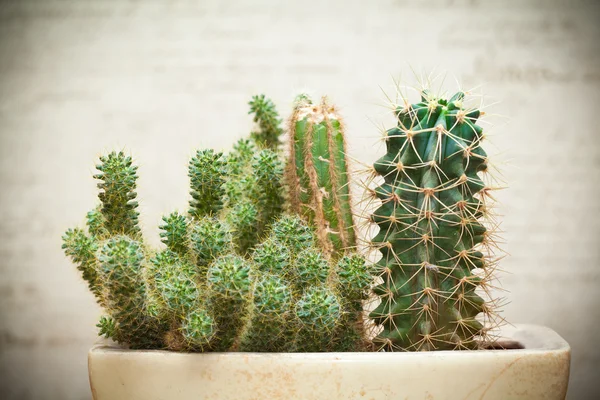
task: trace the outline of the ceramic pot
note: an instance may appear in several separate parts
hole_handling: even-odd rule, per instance
[[[361,399],[365,400],[416,399],[507,400],[512,399],[535,400],[563,400],[566,396],[570,363],[570,347],[557,333],[546,327],[530,325],[518,325],[504,329],[502,335],[506,343],[520,343],[521,349],[500,350],[375,353],[180,353],[161,351],[126,350],[100,344],[89,351],[89,372],[92,391],[95,400],[284,400],[338,400]]]

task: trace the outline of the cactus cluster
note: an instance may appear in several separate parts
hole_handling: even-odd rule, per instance
[[[332,259],[319,245],[314,228],[298,216],[284,213],[283,168],[277,149],[281,132],[280,122],[271,102],[256,96],[250,104],[259,129],[248,139],[241,139],[227,155],[210,149],[198,151],[189,163],[190,192],[191,198],[187,214],[175,212],[163,217],[159,235],[165,248],[157,250],[149,248],[143,241],[138,222],[136,192],[137,168],[126,154],[114,152],[100,159],[98,181],[100,205],[88,214],[88,229],[69,229],[63,237],[63,248],[76,264],[106,313],[98,325],[100,334],[134,348],[186,351],[345,351],[366,349],[367,343],[363,327],[361,302],[367,298],[372,277],[364,259],[354,253]]]
[[[190,201],[187,213],[173,212],[163,218],[160,235],[164,248],[155,251],[144,243],[138,223],[136,192],[137,168],[126,154],[114,152],[100,158],[97,174],[100,204],[87,214],[87,229],[68,229],[63,238],[63,248],[77,266],[100,305],[107,311],[98,324],[100,334],[134,348],[198,351],[311,352],[322,351],[416,351],[485,348],[497,318],[490,292],[496,261],[494,257],[496,222],[490,214],[491,188],[482,179],[488,168],[488,156],[481,146],[486,134],[476,122],[484,112],[468,106],[463,91],[447,98],[422,89],[420,102],[394,107],[398,125],[385,133],[386,153],[370,169],[375,186],[365,192],[377,206],[367,220],[379,230],[367,245],[379,258],[372,264],[356,252],[357,235],[351,204],[344,126],[336,109],[324,98],[316,105],[305,95],[297,96],[290,120],[286,167],[279,151],[283,129],[272,101],[256,95],[249,104],[257,127],[248,138],[239,140],[227,154],[208,149],[197,151],[189,163]],[[369,304],[370,321],[365,318],[364,304]]]
[[[382,330],[376,339],[381,348],[391,351],[400,350],[417,351],[442,349],[475,349],[484,345],[489,326],[485,325],[493,315],[490,302],[486,302],[482,296],[488,291],[494,263],[488,250],[493,241],[492,233],[484,224],[489,209],[487,204],[490,188],[484,184],[480,176],[488,167],[488,158],[481,146],[484,136],[483,129],[475,123],[482,114],[479,109],[466,107],[463,91],[447,98],[437,96],[423,89],[421,101],[415,104],[406,103],[395,110],[399,124],[385,133],[387,153],[374,164],[373,173],[383,182],[370,193],[380,204],[370,218],[380,228],[370,246],[382,254],[377,265],[381,282],[373,289],[382,301],[369,315]]]

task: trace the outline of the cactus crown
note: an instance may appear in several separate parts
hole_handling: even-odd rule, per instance
[[[387,153],[374,164],[374,175],[379,177],[381,184],[371,192],[380,204],[371,216],[371,220],[379,226],[379,233],[372,239],[371,246],[382,255],[377,265],[382,282],[374,289],[382,301],[370,315],[382,329],[377,339],[383,348],[390,350],[470,349],[480,347],[485,341],[490,321],[494,321],[491,302],[486,302],[479,292],[487,292],[494,267],[494,261],[489,251],[492,235],[485,225],[489,210],[489,188],[478,174],[487,171],[488,158],[481,146],[484,136],[483,129],[475,122],[483,114],[478,108],[470,108],[465,105],[465,93],[459,92],[449,98],[436,96],[423,89],[420,102],[395,109],[399,124],[386,132]]]

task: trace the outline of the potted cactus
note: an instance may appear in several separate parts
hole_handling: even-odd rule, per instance
[[[249,104],[257,126],[248,139],[239,140],[227,155],[210,149],[199,150],[189,162],[191,197],[188,212],[166,214],[160,227],[163,249],[151,249],[144,241],[138,223],[136,192],[137,168],[130,157],[117,151],[100,158],[97,175],[100,204],[87,214],[87,229],[68,229],[63,238],[63,249],[77,266],[106,315],[98,322],[99,334],[106,338],[89,352],[90,382],[94,399],[380,399],[413,398],[557,399],[565,397],[569,363],[569,347],[558,335],[544,327],[518,326],[502,330],[498,341],[493,301],[486,297],[494,268],[493,235],[489,228],[489,190],[480,176],[487,168],[487,157],[481,146],[485,134],[476,122],[482,113],[467,106],[462,91],[447,99],[423,90],[421,101],[395,109],[399,124],[386,132],[387,151],[370,169],[374,183],[366,192],[374,206],[367,219],[379,230],[367,245],[376,258],[356,249],[359,234],[350,196],[350,177],[343,124],[337,110],[325,99],[315,103],[306,95],[297,96],[289,123],[287,155],[281,155],[282,122],[271,100],[256,95]]]

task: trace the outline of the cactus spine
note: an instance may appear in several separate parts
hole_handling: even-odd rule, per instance
[[[386,350],[472,349],[480,346],[488,330],[477,317],[482,313],[484,317],[491,315],[490,304],[476,293],[477,289],[487,290],[487,282],[493,269],[493,260],[482,252],[489,243],[490,233],[482,223],[488,212],[486,201],[489,190],[478,174],[487,170],[487,156],[481,145],[484,135],[481,127],[475,123],[482,113],[478,110],[464,106],[464,92],[457,93],[449,99],[435,96],[423,89],[420,102],[397,108],[398,126],[387,131],[386,139],[387,153],[374,164],[374,173],[382,178],[384,182],[371,193],[382,202],[370,218],[381,228],[370,244],[383,255],[378,265],[382,281],[374,290],[382,302],[370,315],[383,330],[377,339]]]
[[[292,211],[305,217],[316,226],[319,245],[325,250],[326,254],[338,258],[347,250],[356,246],[356,235],[351,208],[348,169],[346,157],[344,130],[343,124],[335,108],[328,103],[325,97],[319,105],[314,104],[306,95],[300,95],[297,99],[294,111],[290,121],[290,142],[289,159],[286,174],[290,192],[290,203]]]

